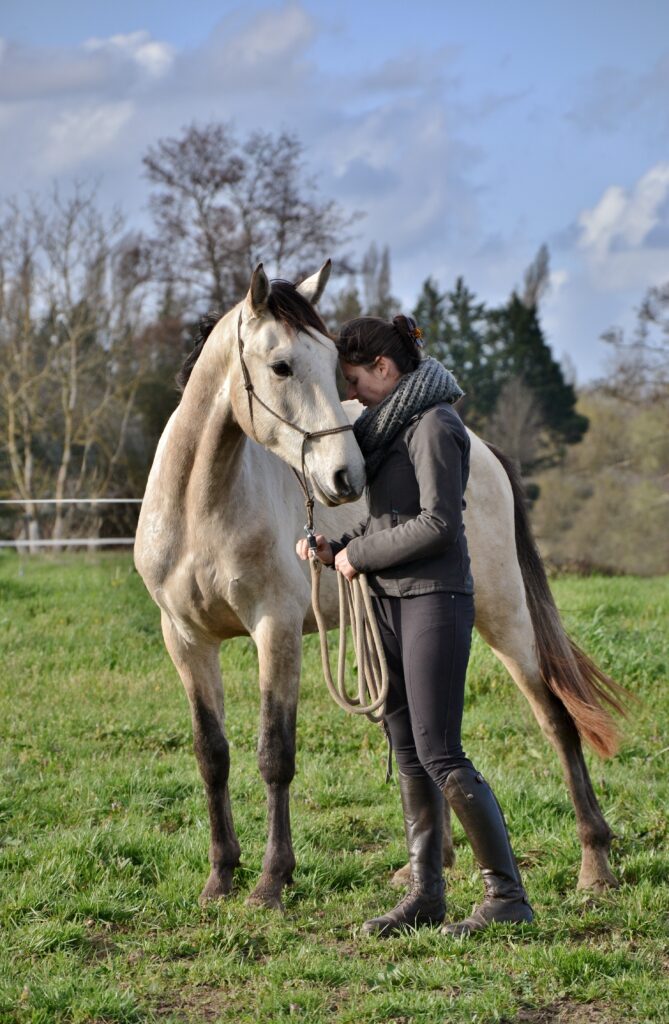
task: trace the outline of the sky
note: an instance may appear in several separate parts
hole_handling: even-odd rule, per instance
[[[348,251],[359,257],[372,241],[391,250],[393,292],[409,310],[428,275],[446,291],[460,274],[479,299],[493,306],[522,284],[524,271],[543,242],[550,248],[551,285],[542,303],[542,323],[555,356],[568,361],[581,385],[606,374],[608,348],[599,335],[613,325],[632,331],[636,309],[648,287],[669,281],[669,4],[659,0],[563,0],[559,5],[516,0],[410,0],[281,0],[160,2],[67,0],[0,0],[0,201],[95,181],[101,203],[120,206],[133,224],[146,225],[148,187],[140,159],[150,145],[194,122],[231,121],[240,137],[256,129],[295,132],[304,145],[307,165],[324,198],[334,198],[347,213],[361,212]]]

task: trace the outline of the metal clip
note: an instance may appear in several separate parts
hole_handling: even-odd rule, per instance
[[[307,524],[305,524],[304,528],[308,543],[310,557],[315,560],[318,560],[318,546],[315,533],[311,527]]]

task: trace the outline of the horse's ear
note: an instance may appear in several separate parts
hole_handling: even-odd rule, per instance
[[[323,265],[318,272],[306,279],[296,286],[298,292],[311,304],[316,305],[322,296],[331,273],[332,265],[331,259],[328,259]]]
[[[262,316],[266,309],[271,289],[270,283],[264,271],[262,263],[259,263],[253,273],[250,284],[245,303],[250,315],[255,316]]]

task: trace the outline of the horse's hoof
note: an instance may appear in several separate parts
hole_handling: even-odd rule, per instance
[[[407,864],[395,872],[391,879],[391,886],[398,888],[409,887],[411,875],[410,865]]]
[[[283,874],[262,874],[253,890],[247,899],[247,904],[254,906],[261,906],[266,908],[283,912],[284,908],[281,897],[285,886],[292,883],[292,876],[287,876]]]
[[[596,893],[603,893],[620,887],[620,883],[616,877],[612,872],[607,872],[605,876],[591,877],[582,875],[579,879],[577,885],[577,890],[584,890]]]
[[[231,870],[220,873],[211,872],[206,884],[199,897],[199,902],[202,907],[213,901],[228,897],[232,893],[233,885],[233,874]]]
[[[577,886],[577,890],[588,890],[594,892],[602,892],[619,887],[619,882],[609,866],[608,859],[600,855],[594,856],[584,856],[581,865]]]
[[[285,908],[280,896],[275,892],[265,890],[257,888],[247,897],[247,905],[254,907],[261,907],[272,910],[275,910],[281,913],[285,913]]]
[[[411,874],[410,865],[406,864],[392,875],[390,882],[391,886],[395,888],[404,888],[409,886],[411,881]],[[452,867],[455,860],[455,855],[453,855],[453,863],[450,863],[443,865],[447,868]]]

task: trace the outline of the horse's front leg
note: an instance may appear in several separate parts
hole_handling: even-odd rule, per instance
[[[211,838],[209,852],[210,874],[199,900],[205,902],[229,895],[232,890],[233,873],[240,861],[240,847],[234,828],[228,786],[230,764],[229,747],[224,728],[224,703],[217,644],[199,642],[186,644],[175,629],[169,618],[163,613],[162,624],[165,643],[184,685],[190,703],[195,754],[205,787],[209,811]]]
[[[295,772],[295,748],[296,716],[301,660],[301,619],[287,622],[271,614],[264,617],[253,634],[258,650],[261,703],[258,751],[259,768],[267,788],[268,812],[268,840],[260,879],[249,898],[251,902],[281,909],[281,897],[284,886],[291,883],[295,862],[291,836],[289,804],[289,788]]]

